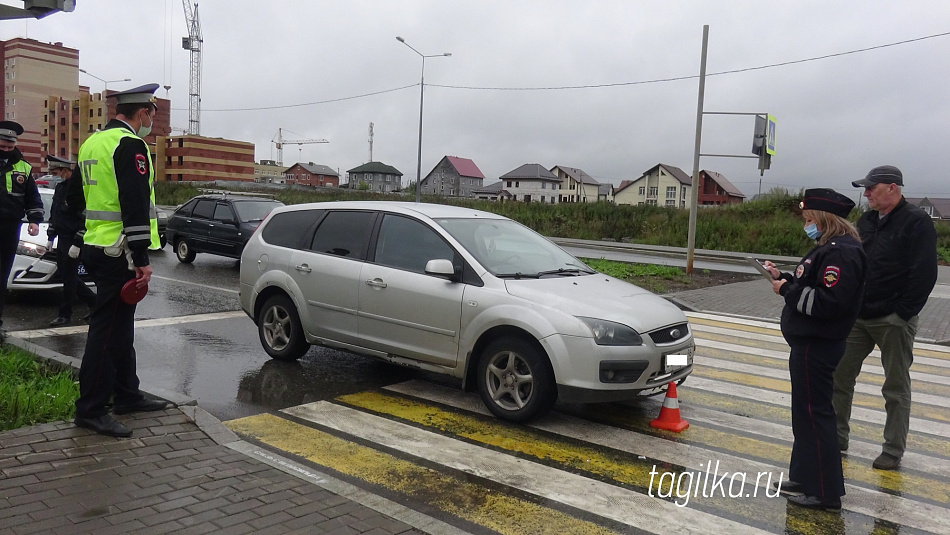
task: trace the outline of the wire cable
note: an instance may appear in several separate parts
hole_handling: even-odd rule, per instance
[[[445,85],[439,84],[426,84],[427,86],[451,89],[494,91],[543,91],[593,89],[651,84],[696,79],[699,75],[684,76],[627,82],[565,86],[539,87],[488,87]],[[731,74],[775,68],[844,56],[892,47],[942,37],[950,36],[950,32],[944,32],[905,40],[848,51],[758,66],[708,73],[707,77]],[[313,102],[261,107],[245,108],[202,109],[203,112],[222,112],[255,111],[294,108],[345,101],[398,91],[419,86],[419,82],[405,86],[352,96]],[[184,108],[173,108],[180,111]]]

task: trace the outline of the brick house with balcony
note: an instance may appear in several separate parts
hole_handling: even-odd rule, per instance
[[[550,171],[561,180],[560,191],[558,198],[558,202],[582,203],[591,202],[596,202],[600,200],[605,200],[601,195],[601,184],[581,169],[564,166],[554,166]]]
[[[731,183],[721,174],[715,171],[701,170],[699,174],[699,192],[698,203],[700,206],[709,205],[738,204],[744,202],[746,196]]]
[[[658,164],[644,172],[640,178],[630,181],[624,181],[620,187],[614,192],[614,200],[615,204],[664,206],[679,208],[688,208],[691,200],[690,193],[692,182],[691,177],[678,167],[665,164]]]

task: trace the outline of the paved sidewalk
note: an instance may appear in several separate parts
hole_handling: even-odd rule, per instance
[[[173,392],[158,392],[158,396],[179,403],[178,407],[159,412],[115,416],[133,430],[133,438],[121,439],[99,435],[68,422],[49,423],[0,433],[0,535],[42,534],[148,534],[173,533],[177,535],[217,533],[238,534],[362,534],[379,535],[421,533],[450,534],[466,532],[244,441],[191,400]],[[7,342],[36,353],[39,357],[75,367],[80,361],[12,337]]]

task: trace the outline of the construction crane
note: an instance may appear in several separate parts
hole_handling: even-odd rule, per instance
[[[200,103],[201,59],[201,46],[203,41],[198,13],[198,4],[191,5],[188,0],[183,0],[183,5],[189,37],[182,37],[182,48],[190,51],[189,101],[189,123],[188,134],[200,135]]]
[[[278,150],[278,156],[277,161],[278,165],[283,166],[283,146],[286,144],[293,144],[298,145],[320,143],[329,143],[329,141],[325,139],[285,140],[282,135],[282,129],[279,128],[277,136],[272,140]]]

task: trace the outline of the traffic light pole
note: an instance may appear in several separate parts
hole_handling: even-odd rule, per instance
[[[703,32],[702,49],[700,70],[695,140],[695,145],[693,163],[691,196],[688,235],[686,271],[687,275],[692,275],[694,257],[697,211],[699,188],[699,167],[704,99],[706,66],[709,25],[703,25]]]

